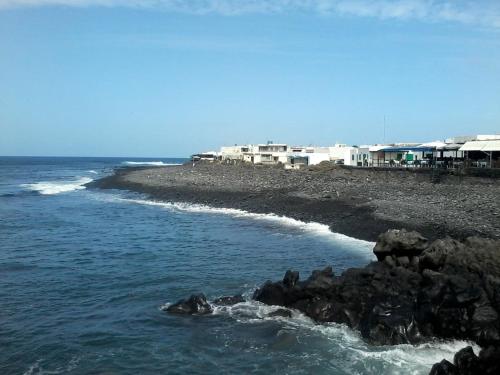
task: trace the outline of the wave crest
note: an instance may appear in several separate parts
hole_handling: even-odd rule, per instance
[[[165,163],[161,161],[125,161],[121,164],[132,166],[142,166],[140,165],[147,166],[172,166],[183,165],[180,163]]]
[[[155,206],[174,211],[178,211],[198,213],[217,214],[228,215],[237,218],[254,220],[281,226],[295,229],[305,233],[311,233],[322,238],[339,242],[374,257],[372,250],[376,243],[358,239],[352,237],[331,231],[328,225],[315,222],[305,222],[285,216],[281,216],[274,214],[268,214],[254,213],[242,210],[229,208],[219,208],[198,204],[171,202],[163,202],[140,199],[114,198],[113,200],[145,205]]]
[[[214,309],[213,315],[225,316],[233,319],[240,324],[267,324],[272,321],[279,325],[276,340],[279,341],[279,335],[285,333],[296,338],[296,342],[301,342],[303,337],[315,336],[325,343],[322,354],[334,354],[342,348],[342,363],[339,363],[347,373],[379,373],[402,374],[427,374],[433,364],[445,359],[452,361],[456,352],[470,345],[477,354],[480,349],[477,345],[469,341],[455,340],[446,341],[436,340],[417,345],[404,344],[389,346],[377,346],[368,344],[359,333],[342,324],[332,323],[318,324],[302,313],[290,308],[291,317],[269,316],[273,312],[284,307],[266,305],[256,301],[248,299],[247,301],[230,306],[221,306],[211,305]]]
[[[94,180],[87,177],[83,177],[76,180],[70,181],[43,181],[35,183],[29,184],[23,184],[20,186],[26,189],[37,192],[42,195],[53,195],[77,190],[81,190],[86,189],[84,185]]]

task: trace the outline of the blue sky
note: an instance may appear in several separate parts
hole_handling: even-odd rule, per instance
[[[194,152],[217,148],[222,144],[274,142],[327,145],[335,143],[364,144],[383,142],[384,115],[386,117],[386,141],[431,141],[455,135],[500,133],[500,1],[368,0],[192,0],[0,0],[0,155],[123,156],[187,156]]]

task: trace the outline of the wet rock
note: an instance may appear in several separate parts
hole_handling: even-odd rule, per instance
[[[430,375],[458,375],[458,370],[453,364],[448,361],[444,359],[439,363],[434,364],[429,374]]]
[[[219,297],[212,302],[216,305],[226,306],[230,306],[239,303],[245,302],[245,300],[242,295],[237,295],[233,296],[229,296]]]
[[[192,295],[187,299],[183,299],[165,309],[167,312],[177,314],[201,315],[208,314],[212,312],[212,308],[208,303],[204,294],[195,294],[197,295]]]
[[[386,232],[380,235],[374,248],[374,252],[378,260],[380,261],[384,260],[386,256],[396,255],[397,257],[402,256],[416,256],[421,254],[428,246],[428,240],[417,232],[413,231],[409,232],[404,229],[399,230],[393,229]]]
[[[473,351],[472,347],[468,346],[468,347],[462,349],[454,355],[454,364],[458,370],[459,374],[479,374],[479,360]]]
[[[254,298],[266,304],[295,308],[318,322],[334,322],[343,323],[359,331],[367,341],[381,345],[407,343],[415,344],[434,337],[474,340],[481,345],[497,345],[500,341],[500,255],[500,241],[495,241],[470,238],[463,242],[447,239],[435,242],[425,250],[426,240],[417,233],[398,231],[381,237],[374,250],[389,249],[388,255],[378,257],[384,261],[373,262],[365,267],[348,269],[339,276],[335,276],[331,267],[315,271],[304,281],[299,281],[298,274],[288,270],[283,280],[275,283],[269,281],[254,293]]]
[[[278,283],[274,283],[268,280],[261,288],[256,290],[252,298],[263,303],[270,305],[278,305],[282,306],[285,305],[286,290],[282,282]]]
[[[288,288],[291,288],[295,286],[295,285],[299,280],[299,272],[295,271],[288,270],[285,274],[283,281],[284,286]]]

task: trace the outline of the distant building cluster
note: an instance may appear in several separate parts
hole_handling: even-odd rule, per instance
[[[218,151],[210,151],[192,155],[193,162],[202,160],[209,161],[219,161],[225,163],[237,163],[242,162],[266,165],[282,165],[287,169],[296,169],[325,162],[361,167],[441,167],[445,168],[478,167],[500,168],[500,135],[477,135],[450,138],[443,141],[437,141],[425,143],[400,143],[380,145],[371,145],[349,146],[345,144],[336,144],[332,146],[293,146],[270,141],[265,144],[224,146]]]

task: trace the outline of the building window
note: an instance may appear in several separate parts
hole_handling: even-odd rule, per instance
[[[352,161],[356,160],[355,159],[355,155],[352,155]]]

